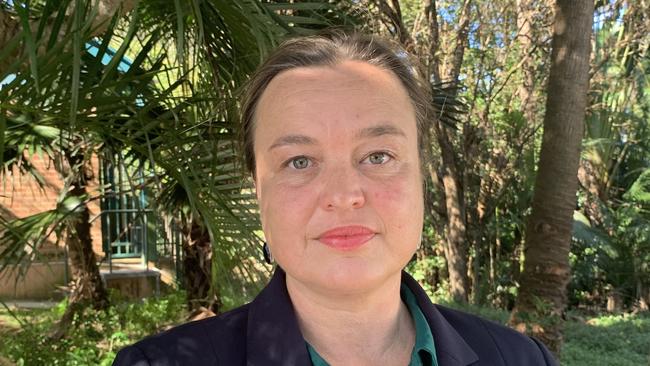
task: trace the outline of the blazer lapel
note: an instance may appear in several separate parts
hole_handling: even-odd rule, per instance
[[[407,272],[402,272],[402,282],[407,285],[416,296],[418,303],[430,326],[434,339],[437,357],[439,366],[465,366],[478,361],[478,357],[471,347],[465,341],[432,303],[426,293],[414,279]]]
[[[280,267],[276,267],[275,272],[270,282],[253,301],[250,306],[247,333],[247,362],[248,366],[299,365],[311,365],[311,360],[307,350],[305,341],[299,329],[296,316],[286,288],[285,273]]]
[[[275,272],[270,282],[255,299],[250,306],[247,331],[247,366],[311,365],[311,360],[307,350],[305,341],[299,329],[296,316],[286,288],[285,273],[280,267],[276,267]],[[402,282],[406,284],[416,296],[419,305],[431,328],[434,338],[439,366],[465,366],[478,361],[478,356],[431,302],[428,296],[415,280],[405,272],[402,272]]]

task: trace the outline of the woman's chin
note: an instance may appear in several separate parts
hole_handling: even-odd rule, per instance
[[[400,270],[388,271],[386,267],[369,265],[362,263],[341,263],[308,276],[312,281],[312,286],[318,287],[321,291],[329,293],[333,295],[338,294],[342,295],[349,294],[357,294],[365,292],[370,292],[384,286],[389,279],[395,275],[399,276]]]

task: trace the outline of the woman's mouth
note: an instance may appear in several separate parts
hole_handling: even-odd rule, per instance
[[[352,250],[360,247],[374,237],[376,233],[372,230],[363,226],[345,226],[331,229],[321,234],[318,238],[319,241],[332,248],[345,251]]]

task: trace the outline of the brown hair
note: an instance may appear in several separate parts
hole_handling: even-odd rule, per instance
[[[287,40],[278,47],[258,69],[247,84],[241,106],[242,138],[242,146],[246,168],[255,177],[255,169],[254,141],[255,113],[259,99],[273,78],[282,72],[300,67],[335,65],[344,61],[362,61],[394,73],[405,88],[415,109],[421,165],[427,161],[428,151],[428,123],[430,104],[428,83],[424,82],[406,51],[376,36],[338,31],[331,32],[315,36],[300,37]]]

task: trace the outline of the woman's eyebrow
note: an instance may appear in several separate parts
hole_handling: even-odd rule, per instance
[[[402,136],[405,137],[405,133],[399,128],[390,124],[382,124],[380,125],[368,127],[361,130],[356,133],[356,138],[369,138],[378,137],[386,135]],[[274,142],[269,148],[268,152],[276,148],[289,145],[315,145],[316,141],[311,137],[304,135],[293,134],[279,137]]]
[[[382,125],[373,126],[365,128],[359,131],[356,135],[357,138],[371,138],[378,137],[386,135],[392,135],[406,137],[406,134],[399,128],[391,124],[380,124]]]
[[[269,147],[268,151],[280,147],[288,145],[313,145],[316,143],[314,139],[308,136],[302,135],[285,135],[287,136],[282,136],[275,140],[273,144]]]

